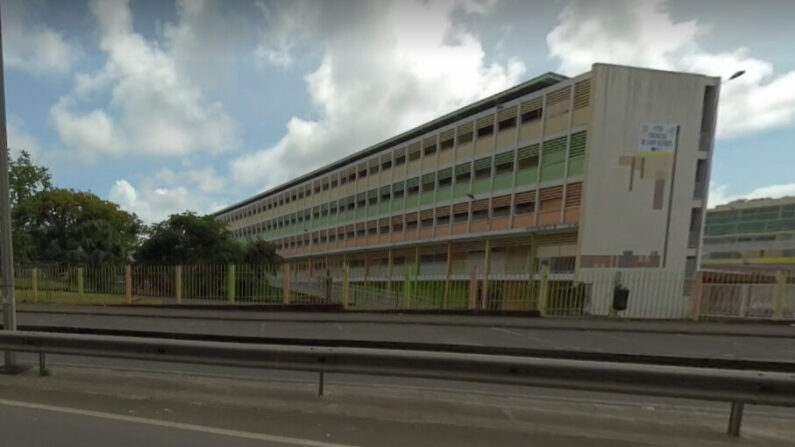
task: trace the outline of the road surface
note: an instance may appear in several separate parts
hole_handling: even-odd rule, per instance
[[[521,325],[526,319],[500,320],[496,323],[478,324],[478,317],[459,318],[447,324],[439,324],[430,315],[400,323],[400,316],[376,315],[381,321],[367,319],[347,320],[327,314],[313,315],[299,314],[299,318],[271,318],[266,314],[262,320],[255,318],[259,313],[245,319],[230,318],[224,319],[206,318],[218,312],[190,312],[191,318],[168,309],[159,314],[153,312],[134,316],[109,314],[61,313],[55,308],[44,312],[19,312],[18,325],[81,327],[87,328],[136,330],[259,337],[288,337],[313,339],[397,341],[582,351],[647,355],[665,355],[701,358],[745,359],[795,362],[795,328],[784,325],[762,325],[758,329],[744,324],[724,325],[726,331],[710,333],[711,325],[696,326],[673,322],[666,323],[672,330],[665,333],[660,323],[612,323],[581,321],[582,327],[577,326],[578,320],[565,320],[565,327],[545,326],[550,320],[538,320],[542,325]],[[646,329],[658,327],[659,331],[650,331]],[[728,329],[741,331],[736,334]]]
[[[543,446],[716,446],[729,444],[741,446],[788,446],[795,435],[795,414],[781,409],[751,406],[746,410],[742,439],[731,439],[724,433],[729,405],[650,399],[622,402],[582,396],[565,398],[535,393],[534,389],[518,388],[502,393],[440,389],[419,389],[398,385],[328,384],[326,397],[317,398],[313,387],[301,382],[203,376],[79,367],[56,366],[51,377],[39,378],[33,370],[18,376],[0,376],[0,435],[7,446],[213,446],[310,446],[319,447],[386,446],[462,446],[526,445]]]

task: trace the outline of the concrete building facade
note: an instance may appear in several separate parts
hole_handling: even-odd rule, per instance
[[[543,264],[562,280],[599,272],[654,270],[684,275],[696,269],[706,200],[720,80],[714,77],[595,63],[590,72],[571,78],[548,73],[468,106],[217,212],[216,217],[228,223],[237,238],[262,238],[273,242],[283,257],[306,262],[307,270],[326,269],[346,262],[353,277],[393,279],[413,268],[414,275],[468,275],[475,268],[484,275],[535,275]]]
[[[738,201],[716,207],[707,212],[706,226],[704,231],[702,266],[712,269],[746,270],[795,270],[795,196],[776,199],[762,199]]]

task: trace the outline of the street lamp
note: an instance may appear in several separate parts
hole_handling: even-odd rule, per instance
[[[739,77],[745,74],[745,70],[740,70],[736,72],[733,75],[728,78],[726,82],[730,81]]]
[[[2,285],[3,330],[16,331],[16,321],[14,291],[11,214],[9,184],[9,166],[4,92],[5,88],[2,59],[2,30],[0,26],[0,150],[3,154],[0,154],[0,265]],[[4,368],[8,373],[18,370],[15,359],[15,353],[11,351],[5,351]]]

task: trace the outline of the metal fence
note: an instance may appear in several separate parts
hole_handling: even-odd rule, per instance
[[[784,273],[756,274],[701,271],[691,278],[680,273],[657,269],[580,269],[577,273],[553,271],[549,265],[542,265],[536,273],[484,274],[475,265],[470,273],[416,274],[416,267],[408,266],[397,274],[370,276],[343,263],[330,264],[324,269],[314,269],[304,263],[274,265],[105,266],[101,267],[19,267],[15,269],[16,295],[20,302],[47,304],[334,304],[355,310],[417,310],[534,311],[544,315],[561,316],[616,316],[630,318],[735,318],[780,319],[795,318],[795,278]],[[618,287],[626,289],[629,295],[626,310],[613,310],[614,290]]]

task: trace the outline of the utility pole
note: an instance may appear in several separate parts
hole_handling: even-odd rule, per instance
[[[0,147],[2,154],[0,154],[0,265],[2,285],[2,305],[4,330],[16,331],[16,320],[14,290],[12,240],[10,195],[9,184],[9,167],[6,120],[5,99],[5,89],[2,44],[2,27],[0,23]],[[16,369],[15,353],[11,351],[5,351],[4,365],[5,371]]]

